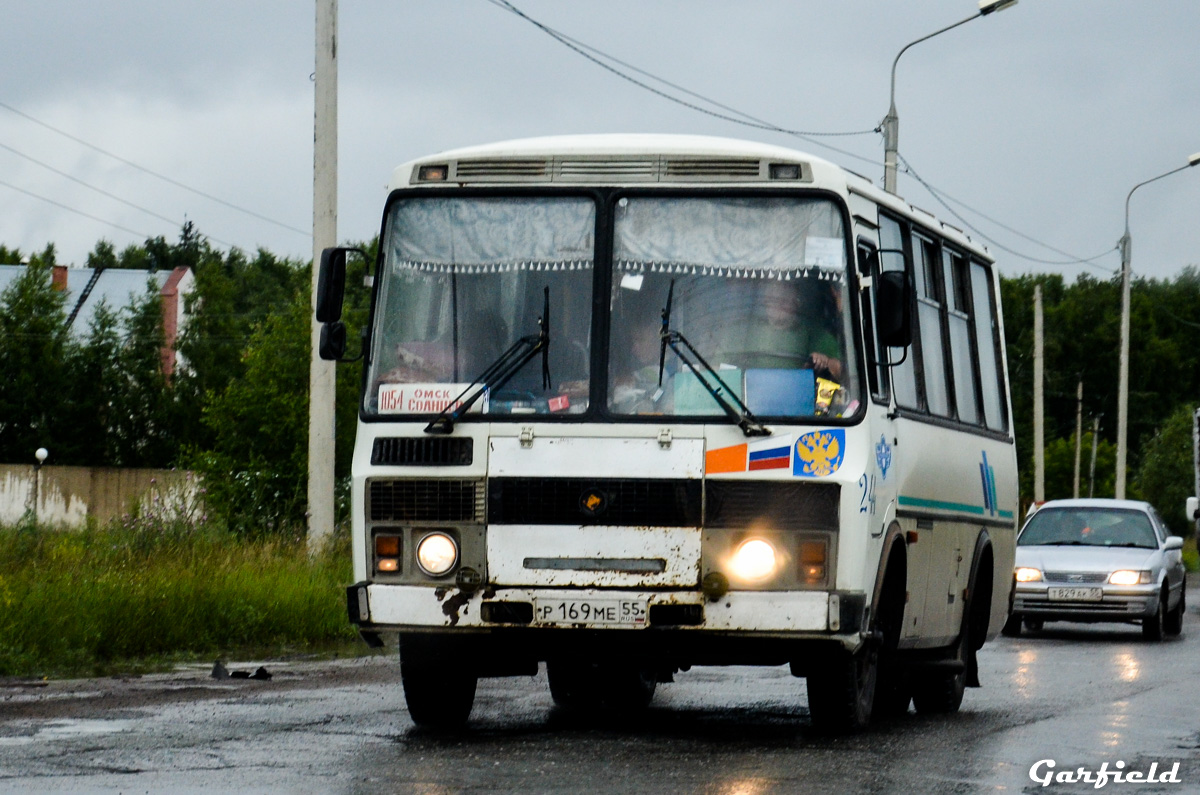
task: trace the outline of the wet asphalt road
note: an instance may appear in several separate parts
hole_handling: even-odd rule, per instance
[[[1200,591],[1194,587],[1182,638],[1146,644],[1136,626],[1051,624],[1043,634],[997,639],[979,655],[983,688],[968,690],[961,712],[949,717],[908,716],[855,736],[832,738],[817,735],[809,725],[804,683],[781,668],[694,669],[661,686],[649,712],[619,725],[581,721],[554,708],[543,676],[481,681],[470,727],[458,736],[439,736],[414,728],[404,707],[396,662],[390,655],[332,662],[266,662],[272,681],[212,680],[207,667],[133,679],[74,680],[35,687],[0,681],[0,792],[395,792],[443,795],[458,793],[696,793],[730,795],[806,792],[851,793],[1097,792],[1093,782],[1043,786],[1029,778],[1033,763],[1052,758],[1058,771],[1118,766],[1144,771],[1157,761],[1160,774],[1178,762],[1179,784],[1107,784],[1100,792],[1200,793],[1200,611]],[[230,664],[230,668],[253,670],[258,663]]]

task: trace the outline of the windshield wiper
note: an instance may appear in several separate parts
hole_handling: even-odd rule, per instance
[[[1038,544],[1030,544],[1033,545],[1056,546],[1063,545],[1073,546],[1076,545],[1088,545],[1083,542],[1078,540],[1063,540],[1059,541],[1049,541]]]
[[[661,389],[667,348],[671,349],[731,419],[735,420],[745,436],[771,436],[771,431],[757,420],[750,410],[714,369],[678,330],[670,330],[670,318],[673,300],[674,279],[669,288],[667,302],[661,313],[660,352],[658,383]],[[726,396],[737,404],[737,409],[727,400]],[[689,359],[688,353],[695,357],[695,361]],[[710,382],[709,378],[715,380],[715,384]],[[703,369],[703,375],[697,366]]]
[[[549,286],[544,288],[544,302],[542,315],[538,319],[539,333],[521,337],[480,374],[425,427],[424,432],[432,434],[450,434],[456,421],[487,391],[500,389],[530,361],[540,352],[542,356],[542,386],[545,391],[551,388],[548,354],[550,341],[549,324]],[[464,400],[465,396],[477,387],[476,391]]]

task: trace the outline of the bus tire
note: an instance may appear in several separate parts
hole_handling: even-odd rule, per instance
[[[868,643],[853,654],[840,649],[807,674],[807,685],[810,716],[815,728],[824,733],[845,733],[863,730],[870,724],[878,670],[878,654],[875,644]]]
[[[1018,614],[1011,614],[1006,621],[1001,630],[1002,635],[1009,637],[1019,637],[1022,629],[1022,617]]]
[[[919,714],[950,714],[958,711],[963,700],[967,679],[967,657],[969,650],[970,634],[965,626],[951,661],[961,663],[961,668],[956,671],[943,671],[937,670],[922,672],[913,679],[913,704]]]
[[[903,629],[903,619],[906,591],[906,562],[901,548],[895,552],[888,566],[875,612],[880,643],[878,654],[876,683],[872,711],[873,718],[893,718],[907,714],[911,698],[907,667],[898,650],[899,639]]]
[[[614,712],[636,711],[646,708],[652,700],[656,689],[656,679],[650,672],[631,666],[608,663],[593,663],[570,660],[552,660],[547,662],[547,674],[551,695],[556,705],[569,709],[585,709]]]
[[[440,730],[459,728],[466,723],[472,709],[478,680],[475,675],[465,670],[451,666],[436,667],[401,662],[401,678],[407,706],[413,722],[419,727]]]

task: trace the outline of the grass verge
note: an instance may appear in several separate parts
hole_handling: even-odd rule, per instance
[[[312,557],[297,540],[237,538],[225,532],[181,523],[126,521],[103,529],[61,530],[25,524],[0,529],[0,676],[51,677],[159,670],[180,662],[219,657],[244,659],[348,649],[356,637],[345,616],[344,587],[351,580],[350,557],[345,540]]]

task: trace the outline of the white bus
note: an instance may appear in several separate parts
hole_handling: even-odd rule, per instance
[[[956,711],[966,686],[976,685],[975,652],[1003,626],[1010,598],[1018,495],[997,278],[988,252],[962,233],[853,174],[799,151],[747,142],[690,136],[608,135],[533,139],[451,151],[403,165],[393,173],[374,274],[353,474],[353,586],[348,589],[349,616],[369,644],[397,643],[406,702],[416,724],[447,727],[467,721],[479,677],[535,674],[544,662],[553,700],[567,708],[622,710],[647,705],[657,685],[696,665],[784,665],[806,680],[812,721],[824,730],[859,730],[876,714]],[[325,251],[316,305],[325,359],[344,358],[346,331],[340,320],[347,249]]]

